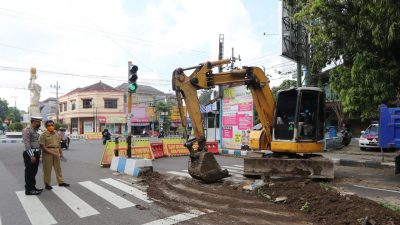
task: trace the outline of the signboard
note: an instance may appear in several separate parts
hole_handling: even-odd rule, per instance
[[[162,140],[163,144],[164,154],[167,156],[174,156],[187,155],[189,154],[189,150],[184,146],[184,140],[182,139],[168,139],[166,138]]]
[[[171,110],[171,120],[174,122],[179,122],[181,121],[180,114],[178,106],[173,106]],[[183,115],[186,115],[186,108],[187,107],[183,106]]]
[[[148,159],[154,159],[154,155],[151,149],[150,141],[148,140],[133,140],[132,145],[131,155],[137,157]],[[115,142],[108,141],[103,151],[100,164],[104,167],[109,167],[111,164],[112,159],[114,155],[115,145],[116,147]],[[120,141],[122,142],[119,142],[119,156],[126,156],[127,144],[128,143],[124,141]]]
[[[83,123],[84,129],[84,133],[93,132],[94,130],[93,125],[93,121],[84,121]]]
[[[224,88],[224,96],[222,106],[222,144],[223,148],[234,149],[241,149],[241,145],[247,145],[249,132],[247,131],[252,129],[253,125],[253,100],[250,91],[244,86],[237,86],[239,87]]]
[[[293,17],[296,12],[297,14],[297,9],[291,5],[284,1],[282,1],[282,56],[294,61],[300,61],[301,64],[306,65],[308,57],[308,43],[309,45],[308,34],[305,25],[301,23],[293,21]]]

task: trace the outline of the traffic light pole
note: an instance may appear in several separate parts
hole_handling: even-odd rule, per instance
[[[132,101],[132,94],[128,89],[127,95],[128,93],[127,106],[127,113],[128,111],[127,120],[127,127],[128,131],[127,142],[127,157],[130,158],[131,158],[131,151],[132,135],[132,131],[131,127],[132,127],[131,121]],[[128,63],[128,71],[131,67],[132,63],[130,60]],[[129,87],[129,83],[128,81],[128,85]]]

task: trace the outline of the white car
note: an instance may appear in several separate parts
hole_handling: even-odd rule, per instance
[[[361,132],[361,135],[359,139],[359,146],[361,150],[365,150],[369,148],[379,148],[379,124],[373,123],[375,124],[371,124],[366,130]]]

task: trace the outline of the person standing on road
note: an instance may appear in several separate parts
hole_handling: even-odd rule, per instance
[[[60,186],[67,187],[71,185],[66,183],[65,184],[62,174],[60,163],[60,159],[63,155],[60,145],[60,139],[58,135],[55,131],[55,126],[53,120],[48,120],[45,124],[47,130],[40,136],[40,140],[39,142],[41,147],[43,151],[43,172],[45,188],[48,190],[52,190],[51,181],[51,176],[52,168],[54,167],[56,175],[58,185]]]
[[[40,154],[39,135],[38,131],[41,124],[41,117],[31,117],[31,126],[24,129],[23,132],[23,141],[25,149],[23,153],[23,157],[25,166],[25,195],[39,195],[44,189],[37,189],[36,186],[36,179],[35,179],[38,169],[40,158]]]

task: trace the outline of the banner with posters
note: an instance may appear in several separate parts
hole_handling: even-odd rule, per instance
[[[222,104],[222,144],[223,148],[232,149],[241,149],[241,146],[248,145],[249,133],[253,126],[253,101],[252,96],[249,90],[244,86],[236,86],[238,87],[224,88],[224,96]]]

